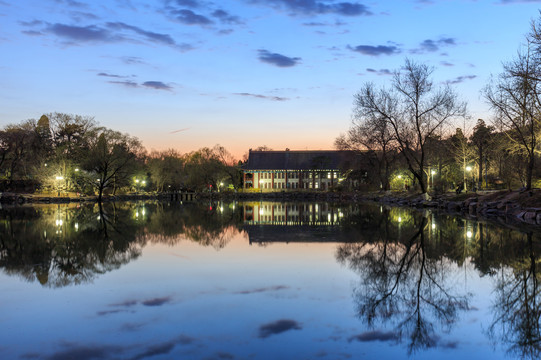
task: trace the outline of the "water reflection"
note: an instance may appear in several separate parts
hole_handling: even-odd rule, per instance
[[[29,207],[17,207],[0,210],[0,266],[7,274],[20,276],[28,281],[37,281],[47,287],[59,287],[90,282],[97,276],[118,268],[140,256],[143,247],[148,243],[164,243],[173,245],[184,239],[189,239],[205,246],[212,246],[217,249],[223,248],[228,242],[232,235],[238,232],[239,215],[228,206],[197,205],[181,206],[177,204],[155,203],[125,203],[121,204],[109,203],[102,206],[94,205],[60,205]]]
[[[455,348],[459,345],[450,334],[471,310],[472,296],[464,282],[467,277],[478,277],[491,280],[492,292],[475,296],[493,297],[490,318],[485,324],[486,334],[497,347],[503,346],[512,357],[536,359],[541,355],[539,264],[541,260],[541,243],[538,231],[522,231],[489,223],[402,209],[362,204],[294,203],[253,202],[247,203],[224,203],[218,202],[195,204],[139,202],[133,203],[94,205],[56,205],[0,209],[0,267],[5,273],[52,288],[91,282],[101,275],[119,268],[142,255],[145,247],[150,244],[176,245],[183,241],[189,241],[221,252],[240,233],[249,244],[270,245],[280,242],[290,243],[333,242],[336,249],[334,256],[339,263],[353,271],[356,281],[352,293],[356,315],[367,327],[361,332],[346,337],[349,344],[381,341],[403,344],[411,354],[433,347]],[[260,326],[258,339],[273,339],[283,333],[294,334],[309,329],[307,323],[286,316],[267,320]],[[301,285],[287,283],[286,279],[274,279],[268,285],[253,284],[254,290],[234,290],[232,294],[263,294],[268,289],[300,289]],[[148,305],[173,303],[168,294],[150,299]],[[255,246],[251,250],[268,251]]]

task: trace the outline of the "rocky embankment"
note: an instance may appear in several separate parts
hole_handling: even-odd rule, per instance
[[[458,195],[451,194],[439,195],[426,199],[425,197],[417,195],[406,196],[399,194],[387,194],[368,197],[369,200],[400,206],[419,208],[429,208],[436,209],[451,213],[456,213],[472,217],[493,218],[499,218],[505,220],[517,221],[533,225],[541,225],[541,190],[536,189],[529,191],[506,191],[488,192],[470,193]]]

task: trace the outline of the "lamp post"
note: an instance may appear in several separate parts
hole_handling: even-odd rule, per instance
[[[471,166],[468,166],[464,169],[469,173],[470,173],[472,169],[472,167]],[[467,181],[465,181],[464,186],[464,190],[467,191],[467,187],[466,185]]]
[[[60,194],[60,182],[65,178],[62,176],[56,176],[55,178],[57,182],[56,184],[57,188],[57,195],[59,198]]]

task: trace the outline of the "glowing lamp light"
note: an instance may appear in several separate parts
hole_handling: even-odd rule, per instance
[[[471,231],[467,231],[466,236],[469,238],[471,238],[473,234],[472,233]]]
[[[472,169],[472,167],[471,166],[467,166],[466,169],[466,171],[471,171]]]

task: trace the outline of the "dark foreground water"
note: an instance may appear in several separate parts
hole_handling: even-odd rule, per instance
[[[0,359],[439,359],[538,359],[541,350],[540,237],[536,232],[511,230],[484,223],[373,205],[335,205],[324,203],[270,203],[192,204],[140,203],[108,204],[104,207],[64,205],[0,209]]]

